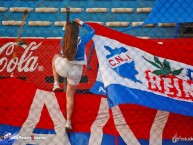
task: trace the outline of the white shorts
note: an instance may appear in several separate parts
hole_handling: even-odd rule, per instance
[[[79,65],[71,63],[65,58],[59,57],[58,56],[55,60],[55,67],[56,71],[60,76],[65,77],[66,77],[69,84],[74,85],[78,85],[80,81],[82,74],[83,69],[83,65]]]

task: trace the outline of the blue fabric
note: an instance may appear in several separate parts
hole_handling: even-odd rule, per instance
[[[88,133],[87,133],[72,132],[68,133],[69,138],[71,143],[71,145],[88,145],[89,137],[90,139],[90,134]],[[122,145],[126,145],[126,144],[123,139],[119,136],[115,136],[106,134],[103,134],[103,137],[101,145]],[[12,134],[12,136],[16,135],[19,132],[20,128],[20,127],[13,126],[0,124],[0,132],[4,132],[4,131],[8,132]],[[175,145],[192,145],[193,143],[193,141],[192,140],[186,141],[177,140],[179,141],[175,142]],[[8,141],[0,140],[0,145],[11,145],[13,144],[15,139],[11,139]],[[173,143],[172,140],[163,139],[162,142],[163,145],[174,145],[174,141]],[[143,145],[149,145],[149,139],[139,139],[140,144]],[[39,133],[42,134],[42,129],[39,129]],[[48,132],[53,132],[53,130],[51,130]],[[118,143],[119,144],[116,144],[116,139]],[[32,144],[28,144],[26,145],[30,145]]]
[[[94,29],[85,23],[83,23],[82,27],[86,29],[86,30],[90,32],[85,35],[81,37],[80,38],[76,54],[73,60],[78,61],[85,61],[86,57],[85,59],[85,48],[87,47],[85,47],[87,43],[91,40],[94,35],[95,31],[94,33]],[[64,35],[64,31],[62,31],[62,38]],[[62,46],[63,41],[61,41],[60,45]]]
[[[74,60],[81,61],[85,60],[84,55],[85,57],[85,47],[86,45],[91,39],[94,35],[94,29],[93,29],[88,25],[85,23],[83,23],[82,27],[89,31],[89,33],[80,38],[80,43],[78,45],[77,52],[74,58]]]
[[[117,106],[115,105],[129,103],[134,104],[138,104],[144,106],[146,106],[152,108],[157,108],[157,109],[185,115],[189,116],[193,116],[193,111],[192,113],[193,107],[192,102],[176,101],[173,99],[149,92],[136,89],[129,88],[118,84],[110,84],[112,85],[108,85],[106,89],[108,97],[108,102],[110,107]]]
[[[71,143],[71,145],[88,145],[89,140],[90,136],[90,133],[76,132],[71,132],[67,134]],[[12,134],[11,138],[12,137],[18,134],[20,129],[20,127],[12,126],[10,125],[0,124],[0,132],[8,132]],[[103,134],[103,137],[101,145],[115,145],[115,140],[116,136],[113,135]],[[55,132],[54,130],[42,129],[34,129],[37,130],[33,133],[42,134],[54,134]],[[0,145],[11,145],[13,144],[15,139],[12,139],[12,138],[8,141],[4,140],[0,140]],[[121,145],[125,145],[123,144],[118,144]],[[30,145],[29,143],[28,145]]]
[[[91,49],[90,48],[90,52],[88,58],[87,69],[89,70],[93,69],[89,66],[91,58],[91,57],[93,53],[95,47],[93,42]]]
[[[92,88],[91,87],[90,92],[94,93],[95,94],[106,95],[106,91],[104,90],[106,90],[103,83],[104,82],[96,81]]]
[[[148,24],[165,23],[180,23],[189,22],[193,22],[193,1],[191,0],[157,0],[153,8],[148,17],[144,22],[144,24]]]

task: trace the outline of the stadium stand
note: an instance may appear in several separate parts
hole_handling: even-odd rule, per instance
[[[1,4],[0,11],[1,16],[0,19],[1,26],[0,33],[0,37],[16,37],[19,26],[24,11],[27,9],[28,15],[25,24],[23,28],[22,37],[61,37],[61,29],[66,19],[65,10],[66,6],[71,8],[71,20],[78,18],[82,19],[84,21],[88,21],[97,22],[119,31],[124,31],[128,27],[134,27],[139,25],[143,23],[146,18],[151,10],[156,0],[115,0],[117,1],[109,0],[64,0],[66,1],[60,0],[0,0],[0,6]],[[166,24],[150,25],[152,24],[144,26],[140,29],[134,29],[123,32],[129,34],[143,38],[148,38],[146,37],[155,38],[173,38],[174,36],[176,24]]]

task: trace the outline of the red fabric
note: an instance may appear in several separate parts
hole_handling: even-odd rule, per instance
[[[0,50],[0,62],[2,58],[6,58],[7,60],[5,63],[5,59],[0,65],[0,69],[1,77],[8,77],[10,76],[12,72],[9,72],[7,69],[10,63],[13,58],[13,53],[16,52],[18,60],[18,62],[13,72],[14,72],[14,76],[19,77],[26,77],[26,81],[36,84],[39,88],[47,90],[52,90],[53,84],[51,81],[51,79],[46,82],[46,77],[51,77],[53,76],[52,69],[52,60],[55,54],[60,54],[61,47],[60,46],[60,39],[48,39],[42,38],[38,39],[32,38],[22,38],[22,42],[26,42],[26,45],[29,49],[24,57],[24,53],[26,49],[21,46],[15,47],[17,46],[12,44],[15,42],[15,38],[0,38],[0,48],[5,47],[5,49],[1,52]],[[98,62],[95,51],[93,51],[92,55],[90,58],[89,67],[92,69],[88,69],[84,65],[83,71],[83,75],[87,78],[88,82],[82,82],[78,85],[78,89],[90,89],[93,85],[94,84],[97,73],[98,66]],[[31,65],[33,61],[29,61],[33,57],[37,57],[37,67],[35,70],[31,71],[18,71],[20,66],[22,68],[30,68]],[[88,58],[89,56],[93,43],[91,40],[86,46],[86,52]],[[39,44],[41,45],[36,49],[34,51],[33,48]],[[9,66],[11,66],[12,69],[14,66],[14,64],[13,64]],[[22,55],[24,58],[24,60],[21,59]],[[20,65],[18,67],[18,64],[22,64]],[[62,83],[61,86],[62,88]]]
[[[33,84],[14,78],[10,78],[8,79],[4,79],[0,80],[1,87],[0,88],[0,107],[1,105],[0,114],[0,124],[6,124],[16,126],[20,126],[24,123],[27,118],[29,111],[31,105],[36,91],[37,90],[37,86]],[[90,132],[90,128],[98,113],[99,108],[101,99],[102,96],[98,95],[90,94],[76,94],[75,96],[75,100],[73,116],[72,117],[73,131],[78,132]],[[41,114],[40,122],[38,123],[37,128],[55,129],[46,107],[44,106],[43,110]],[[64,114],[65,117],[66,107],[66,97],[65,93],[61,92],[62,93],[55,93],[61,110]],[[108,127],[104,129],[104,133],[107,133],[112,134],[112,128],[114,128],[114,125],[112,124],[112,120],[108,123]]]
[[[0,88],[0,104],[1,108],[0,111],[0,124],[6,124],[16,126],[22,126],[26,119],[28,115],[30,107],[37,89],[37,86],[33,84],[14,78],[0,80],[1,87]],[[75,105],[72,120],[74,132],[90,132],[90,128],[97,116],[102,96],[90,94],[77,94],[75,97]],[[144,139],[149,139],[149,133],[156,114],[157,110],[152,109],[136,105],[126,104],[128,105],[119,105],[126,122],[137,138]],[[166,139],[171,139],[176,133],[184,137],[189,137],[193,136],[193,117],[189,117],[170,113],[168,121],[164,129],[163,138]],[[54,129],[54,126],[52,121],[45,106],[41,115],[40,121],[37,126],[37,128]],[[106,134],[111,134],[116,136],[120,136],[119,135],[115,127],[113,119],[112,113],[110,110],[110,118],[105,126],[104,125],[103,132]],[[66,111],[65,107],[66,101],[65,97],[65,93],[55,93],[62,113]]]
[[[166,58],[177,61],[185,63],[193,66],[193,62],[192,59],[193,55],[192,51],[193,43],[193,38],[187,38],[181,39],[183,38],[175,39],[142,39],[126,34],[108,28],[96,23],[89,23],[89,25],[95,29],[95,31],[96,35],[100,35],[112,39],[116,40],[124,44],[135,47],[140,48],[140,49],[149,53],[156,56]],[[159,44],[156,42],[161,42],[164,44]],[[133,40],[131,41],[126,41],[128,40]]]

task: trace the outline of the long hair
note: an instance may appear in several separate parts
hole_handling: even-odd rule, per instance
[[[69,22],[66,26],[65,31],[65,35],[63,39],[63,43],[62,48],[64,55],[64,57],[68,59],[70,61],[72,61],[77,51],[78,39],[79,30],[79,26],[76,22],[72,21],[73,22]]]

